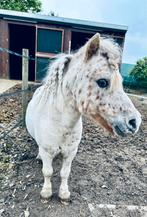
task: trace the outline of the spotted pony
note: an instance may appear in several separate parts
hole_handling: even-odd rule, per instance
[[[53,172],[52,162],[55,156],[61,153],[63,157],[63,164],[60,172],[61,180],[61,184],[59,190],[59,196],[63,202],[63,200],[69,200],[70,196],[70,192],[68,186],[68,179],[71,169],[71,165],[78,149],[82,134],[82,115],[86,116],[94,121],[111,134],[121,136],[131,135],[137,132],[141,123],[141,116],[123,89],[122,82],[122,78],[119,72],[119,68],[121,59],[121,48],[110,39],[104,39],[97,33],[81,48],[76,52],[72,54],[65,54],[59,55],[57,59],[50,66],[45,80],[42,86],[37,89],[28,105],[26,116],[26,124],[28,131],[38,144],[39,148],[39,156],[43,162],[43,166],[42,170],[44,178],[44,184],[40,194],[44,198],[48,198],[52,196],[52,188],[51,179]]]

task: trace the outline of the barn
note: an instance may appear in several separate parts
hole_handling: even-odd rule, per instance
[[[123,48],[124,45],[125,35],[127,31],[127,26],[104,23],[88,21],[84,20],[72,19],[60,17],[26,13],[13,11],[4,10],[0,10],[0,48],[5,48],[17,53],[22,53],[22,49],[25,48],[29,49],[29,54],[32,58],[29,62],[29,81],[36,81],[40,80],[45,76],[47,65],[51,62],[53,57],[55,57],[57,53],[65,52],[68,53],[72,51],[76,50],[81,46],[93,35],[98,32],[105,37],[110,37],[114,39]],[[10,79],[21,80],[22,62],[22,58],[11,54],[7,52],[0,51],[0,78],[5,78]]]

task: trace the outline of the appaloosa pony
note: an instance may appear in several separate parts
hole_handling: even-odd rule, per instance
[[[119,72],[119,68],[121,57],[121,51],[118,45],[109,39],[104,39],[97,33],[81,48],[75,54],[65,54],[59,55],[57,59],[52,63],[48,71],[48,73],[43,85],[37,89],[28,105],[26,116],[26,124],[28,131],[38,144],[39,148],[39,155],[43,163],[43,167],[42,171],[44,176],[44,184],[40,195],[44,198],[51,198],[52,192],[51,177],[53,173],[52,162],[55,156],[61,153],[63,157],[63,165],[60,173],[61,177],[61,184],[59,190],[59,197],[63,200],[68,200],[70,197],[70,193],[68,187],[68,178],[70,173],[72,161],[76,154],[81,139],[82,131],[82,115],[85,115],[93,120],[112,134],[123,136],[136,133],[138,131],[141,121],[141,116],[131,101],[123,90],[122,82],[122,78]]]

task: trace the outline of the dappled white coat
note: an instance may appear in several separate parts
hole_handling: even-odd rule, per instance
[[[41,193],[42,197],[47,198],[52,194],[50,179],[53,171],[52,168],[52,161],[55,156],[61,152],[63,155],[63,166],[61,172],[61,185],[60,189],[59,196],[63,199],[69,198],[70,194],[68,190],[67,180],[69,175],[72,161],[76,154],[79,143],[81,139],[82,129],[82,123],[81,116],[79,112],[76,108],[75,102],[71,96],[71,94],[67,86],[67,82],[66,81],[70,78],[64,79],[64,84],[62,78],[66,66],[71,59],[72,55],[63,55],[50,67],[49,74],[46,79],[44,84],[41,87],[37,89],[33,96],[33,97],[28,106],[26,114],[26,125],[28,130],[30,134],[36,141],[39,147],[39,155],[43,162],[43,173],[45,177],[45,183],[43,189]],[[55,83],[57,79],[59,82]]]
[[[59,197],[62,199],[69,199],[70,195],[68,188],[68,178],[70,173],[72,160],[75,156],[81,139],[82,129],[82,124],[81,115],[85,114],[99,124],[108,131],[113,134],[124,136],[131,133],[136,133],[138,130],[141,122],[141,118],[140,114],[126,94],[123,89],[121,76],[119,72],[119,66],[121,54],[120,49],[112,40],[102,39],[100,38],[99,34],[95,34],[77,53],[70,55],[62,55],[53,63],[48,71],[48,74],[42,86],[36,90],[28,106],[26,114],[26,125],[29,132],[36,141],[39,147],[39,155],[43,163],[44,184],[40,195],[44,198],[49,198],[52,194],[51,177],[53,172],[52,163],[53,158],[59,153],[61,152],[63,156],[63,165],[60,173],[61,177],[61,183],[59,191]]]

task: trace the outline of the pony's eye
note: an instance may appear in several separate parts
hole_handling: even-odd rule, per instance
[[[101,88],[105,88],[108,87],[109,83],[108,80],[104,79],[100,79],[96,81],[97,85]]]

